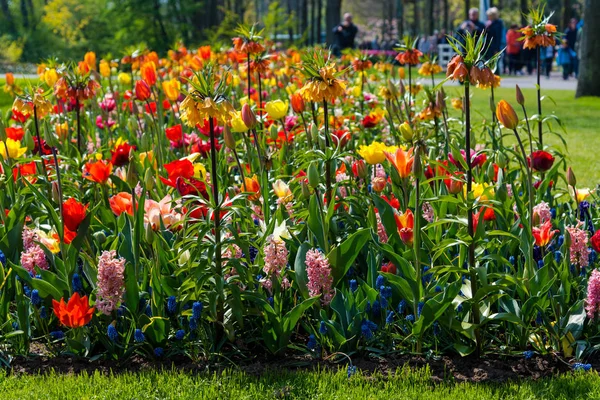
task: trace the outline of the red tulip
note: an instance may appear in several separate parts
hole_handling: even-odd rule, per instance
[[[596,252],[600,252],[600,230],[597,230],[591,238],[590,241],[592,247]]]
[[[79,293],[74,293],[72,297],[71,297],[66,304],[63,297],[60,301],[52,300],[54,313],[57,317],[62,325],[71,328],[76,328],[85,326],[91,321],[95,308],[89,306],[88,300],[88,296],[80,297]]]
[[[135,87],[135,93],[136,99],[141,101],[145,101],[149,99],[151,95],[151,90],[147,83],[142,80],[140,80],[136,82]]]
[[[528,163],[531,168],[539,172],[545,172],[549,170],[552,166],[554,162],[555,158],[549,153],[545,151],[539,150],[532,153],[528,159]]]
[[[84,205],[73,198],[70,198],[63,203],[63,208],[62,215],[64,224],[68,229],[72,231],[76,231],[81,223],[85,218],[88,205]]]

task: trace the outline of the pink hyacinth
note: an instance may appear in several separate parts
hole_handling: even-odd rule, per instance
[[[587,245],[588,239],[588,234],[586,230],[581,229],[583,222],[579,220],[577,226],[567,226],[566,229],[569,234],[571,239],[570,252],[570,262],[581,267],[587,267],[589,264],[589,256],[590,250]]]
[[[373,173],[373,177],[382,178],[386,179],[387,177],[384,167],[380,164],[376,164]]]
[[[587,312],[587,316],[591,319],[595,318],[596,314],[600,312],[600,270],[594,269],[591,274],[588,283],[586,303],[585,307]]]
[[[350,177],[345,173],[338,173],[336,176],[336,182],[342,182],[350,180]],[[347,197],[347,188],[343,186],[339,186],[339,192],[342,197],[343,198]]]
[[[49,266],[43,249],[35,242],[39,240],[37,233],[31,229],[25,227],[22,233],[23,244],[24,250],[20,257],[21,265],[25,269],[31,274],[35,274],[35,268],[36,266],[43,270],[47,270]]]
[[[377,225],[377,232],[379,239],[380,243],[387,243],[388,239],[388,236],[384,226],[382,222],[380,214],[377,211],[376,215]]]
[[[21,254],[21,258],[20,259],[22,267],[27,270],[31,274],[35,274],[35,268],[36,266],[44,270],[48,270],[48,263],[44,252],[40,246],[36,244],[33,244]]]
[[[536,214],[539,218],[539,224],[543,224],[547,221],[551,220],[552,216],[549,204],[543,201],[533,207],[533,211],[534,217]]]
[[[107,315],[117,308],[122,298],[124,291],[124,281],[125,259],[116,257],[116,251],[112,250],[110,251],[103,251],[99,258],[98,264],[97,297],[96,305],[97,309]]]
[[[264,248],[264,259],[265,263],[263,270],[268,276],[273,275],[278,276],[284,269],[287,265],[288,259],[288,251],[283,241],[275,239],[272,235],[267,238],[267,243]]]
[[[324,254],[315,249],[312,249],[307,252],[305,261],[308,278],[308,287],[310,296],[315,296],[322,295],[321,302],[324,305],[328,305],[331,301],[334,295],[333,284],[333,278],[331,274],[331,269],[328,261]]]
[[[424,219],[431,223],[434,219],[434,210],[430,203],[428,202],[424,202],[422,206],[423,215]]]

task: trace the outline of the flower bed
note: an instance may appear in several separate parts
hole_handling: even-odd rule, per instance
[[[385,357],[400,353],[441,356],[501,354],[528,359],[546,355],[580,362],[576,368],[588,369],[586,361],[597,349],[600,287],[597,195],[579,186],[560,149],[544,144],[544,136],[554,133],[538,102],[538,110],[526,110],[522,93],[517,86],[513,103],[493,97],[500,80],[493,72],[496,57],[483,59],[484,36],[452,42],[457,54],[448,65],[447,78],[462,83],[464,97],[450,100],[435,78],[441,67],[414,48],[414,41],[406,37],[396,58],[402,68],[351,52],[337,61],[320,49],[268,54],[269,46],[254,29],[240,28],[232,49],[176,49],[163,58],[151,51],[139,51],[120,60],[99,60],[90,52],[78,63],[39,65],[40,87],[21,88],[7,75],[7,89],[16,96],[12,111],[1,127],[2,189],[0,296],[0,358],[7,366],[15,356],[28,356],[33,349],[44,356],[69,355],[105,362],[139,359],[219,362],[262,354],[348,362],[373,354]],[[523,30],[531,47],[554,40],[555,32],[535,13],[533,26]],[[478,89],[491,92],[490,119],[471,116],[470,93]]]

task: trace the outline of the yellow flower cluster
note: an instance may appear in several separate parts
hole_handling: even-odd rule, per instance
[[[234,111],[230,103],[226,101],[224,101],[217,103],[212,99],[207,97],[203,100],[197,101],[189,94],[180,105],[181,119],[184,122],[189,126],[195,126],[203,123],[205,119],[216,118],[222,122],[227,123],[231,117],[230,113]]]
[[[428,61],[423,63],[421,67],[419,68],[418,73],[423,76],[430,76],[442,72],[442,69],[440,65]]]
[[[302,87],[299,92],[305,100],[319,103],[325,101],[333,102],[338,97],[344,94],[346,87],[345,83],[335,77],[335,65],[323,67],[319,70],[320,78],[311,80]]]

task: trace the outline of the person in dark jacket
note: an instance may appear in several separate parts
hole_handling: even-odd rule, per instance
[[[352,15],[349,13],[344,14],[342,23],[335,27],[333,31],[336,39],[336,43],[333,47],[333,53],[338,56],[341,55],[341,51],[347,48],[355,48],[355,39],[358,32],[358,28],[353,24],[352,19]]]
[[[486,53],[487,60],[502,50],[502,45],[504,33],[504,26],[503,22],[499,17],[499,10],[495,7],[491,7],[486,13],[488,20],[486,24],[485,32],[486,36],[486,46],[488,46]]]
[[[460,43],[464,45],[464,38],[468,32],[475,36],[480,34],[484,32],[485,26],[479,19],[479,10],[476,8],[471,8],[468,14],[469,18],[460,24],[457,30],[456,34],[456,38]]]

